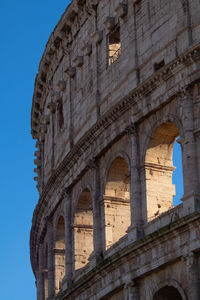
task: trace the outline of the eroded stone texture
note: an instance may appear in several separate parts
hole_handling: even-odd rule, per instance
[[[165,299],[200,300],[200,239],[200,117],[200,38],[200,6],[198,0],[151,0],[72,0],[49,39],[36,76],[31,117],[32,135],[36,141],[35,162],[36,181],[40,196],[33,218],[30,241],[31,262],[37,283],[37,300],[91,300],[104,299],[158,300]],[[173,170],[173,150],[175,139],[181,144],[183,170],[184,194],[180,205],[173,207],[173,198],[176,192],[172,180]]]
[[[92,199],[89,190],[84,190],[86,191],[83,191],[78,201],[78,202],[74,218],[74,241],[75,269],[79,269],[86,265],[88,263],[88,259],[93,250],[93,220]]]

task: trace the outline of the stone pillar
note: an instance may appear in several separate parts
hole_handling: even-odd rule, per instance
[[[96,42],[94,47],[93,54],[93,74],[94,86],[96,102],[96,118],[98,119],[100,116],[100,105],[99,107],[100,100],[99,81],[100,74],[99,73],[99,42]],[[90,8],[90,13],[92,14],[93,18],[95,21],[95,31],[97,32],[99,31],[98,26],[98,18],[97,9],[98,5],[91,5]]]
[[[182,116],[182,122],[184,131],[184,135],[179,141],[181,145],[182,149],[183,174],[184,188],[184,194],[183,198],[184,208],[184,214],[188,214],[193,212],[200,208],[200,193],[199,186],[198,169],[196,147],[196,143],[194,135],[194,124],[193,105],[192,92],[188,89],[186,89],[180,93],[180,97]]]
[[[125,294],[124,296],[125,300],[140,300],[139,289],[139,287],[138,286],[134,280],[130,280],[129,282],[125,284],[124,289],[125,287]]]
[[[48,300],[52,300],[54,298],[55,290],[55,281],[54,262],[54,240],[53,225],[52,220],[49,220],[48,223],[47,233],[48,235]]]
[[[131,124],[126,130],[130,138],[131,142],[131,167],[130,194],[131,216],[131,225],[129,229],[128,228],[129,238],[132,240],[136,240],[142,236],[143,236],[143,229],[144,221],[143,223],[142,204],[141,189],[140,168],[139,147],[138,142],[137,129],[135,125]]]
[[[74,80],[75,79],[73,79],[76,73],[76,68],[71,66],[71,51],[72,53],[71,45],[66,43],[68,45],[65,47],[64,54],[68,56],[68,65],[66,71],[65,69],[65,73],[67,73],[69,77],[67,90],[70,92],[68,94],[70,107],[69,114],[69,123],[70,121],[69,128],[69,135],[70,149],[72,149],[74,145],[73,135],[74,131],[73,117],[74,111],[73,91]]]
[[[39,249],[39,263],[38,274],[37,291],[37,300],[44,300],[44,278],[43,274],[44,264],[44,257],[43,244],[40,244]]]
[[[36,270],[35,277],[36,278],[35,283],[37,296],[37,300],[40,298],[39,291],[39,270]]]
[[[45,178],[44,169],[44,161],[45,149],[45,145],[44,140],[42,140],[40,145],[40,149],[42,158],[41,175],[41,184],[43,190],[44,187],[44,176]]]
[[[134,15],[133,19],[134,23],[133,29],[134,35],[134,44],[135,60],[136,77],[136,84],[138,85],[140,82],[140,71],[139,64],[138,53],[138,49],[137,32],[137,27],[136,18],[137,12],[136,8],[136,4],[134,1],[133,8],[133,17]]]
[[[198,259],[196,255],[192,252],[189,253],[189,254],[185,256],[186,266],[187,277],[188,289],[188,299],[193,300],[199,300],[200,298],[200,283],[198,273]]]
[[[55,129],[54,126],[55,128],[54,123],[54,117],[56,110],[56,104],[54,102],[50,102],[47,107],[51,112],[51,125],[52,143],[51,150],[52,148],[51,163],[51,168],[54,168],[55,155],[54,150],[54,133]],[[54,96],[53,94],[52,97]]]
[[[44,285],[44,299],[47,299],[48,297],[48,270],[46,269],[43,270]]]
[[[71,216],[71,192],[69,189],[65,188],[63,191],[64,200],[64,204],[65,224],[65,268],[66,272],[65,276],[63,280],[63,288],[66,289],[72,284],[73,278],[73,264],[72,245],[72,226],[71,221],[72,223]]]
[[[102,217],[100,199],[100,183],[99,166],[98,161],[95,159],[90,159],[88,163],[88,165],[92,172],[93,182],[94,193],[93,194],[93,230],[94,248],[96,263],[97,264],[102,261],[103,257],[104,249],[102,226]]]

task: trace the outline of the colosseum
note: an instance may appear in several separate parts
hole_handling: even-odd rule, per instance
[[[40,197],[33,216],[30,240],[30,252],[32,268],[36,279],[37,300],[200,300],[200,0],[72,0],[48,40],[36,77],[31,116],[32,137],[36,140],[35,167],[37,186]],[[184,193],[179,205],[173,206],[175,188],[172,179],[174,169],[172,156],[175,140],[180,144],[182,155],[182,172]]]

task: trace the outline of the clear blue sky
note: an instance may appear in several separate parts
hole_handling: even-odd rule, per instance
[[[35,282],[30,265],[29,252],[29,236],[33,210],[38,200],[38,196],[33,179],[34,175],[33,155],[35,150],[35,143],[32,139],[30,133],[30,116],[32,99],[34,84],[34,79],[38,69],[39,62],[49,36],[53,30],[60,17],[69,3],[69,1],[36,0],[32,1],[22,0],[17,1],[11,0],[0,0],[0,29],[1,33],[0,50],[1,59],[0,70],[0,96],[1,114],[0,119],[1,137],[0,141],[1,145],[0,156],[1,163],[0,182],[0,197],[1,201],[0,216],[0,284],[1,288],[0,299],[5,300],[36,300]]]
[[[34,175],[33,155],[35,150],[35,143],[32,139],[30,133],[30,116],[34,83],[34,79],[38,69],[39,62],[50,34],[70,1],[35,0],[33,1],[22,0],[16,1],[0,0],[0,7],[1,14],[0,23],[1,33],[0,52],[1,56],[0,87],[0,93],[1,115],[0,119],[1,133],[1,148],[0,157],[1,161],[0,184],[1,188],[0,193],[1,202],[0,217],[0,282],[1,287],[0,298],[4,300],[36,300],[36,293],[34,279],[30,265],[29,252],[29,236],[33,211],[38,200],[38,196],[33,179]],[[182,193],[178,189],[178,199]],[[176,152],[176,156],[180,157],[180,152]],[[177,179],[181,174],[177,172]]]

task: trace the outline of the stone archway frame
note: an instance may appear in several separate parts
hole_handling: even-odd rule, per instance
[[[141,143],[140,148],[141,146],[141,153],[140,160],[141,164],[140,165],[143,170],[144,168],[144,172],[142,176],[146,176],[145,173],[145,164],[146,156],[150,141],[152,137],[153,137],[156,130],[158,128],[163,124],[169,122],[175,125],[177,128],[179,132],[180,139],[184,139],[184,130],[183,125],[181,119],[181,117],[173,114],[167,113],[166,114],[164,109],[162,109],[156,113],[152,118],[151,122],[148,123],[150,127],[147,132],[146,137]],[[144,217],[145,220],[147,220],[147,207],[146,188],[146,183],[142,192],[143,202],[143,210],[146,214]],[[144,178],[141,179],[144,180]]]
[[[72,214],[72,226],[74,226],[75,222],[75,216],[79,200],[81,196],[84,191],[88,191],[90,195],[91,198],[92,208],[94,207],[94,199],[92,191],[92,187],[90,184],[86,183],[87,184],[83,183],[85,184],[81,184],[74,196],[75,196],[75,199]],[[75,259],[75,233],[73,228],[72,241],[72,245],[73,251],[72,249],[73,255]],[[92,219],[93,225],[92,245],[94,246],[94,214],[92,209]],[[75,270],[76,272],[75,260],[74,258],[74,272]],[[91,255],[94,250],[94,248],[93,249],[89,256]],[[88,256],[87,260],[89,258]]]
[[[160,281],[152,291],[151,296],[151,300],[153,300],[154,296],[156,293],[157,292],[161,289],[165,287],[166,287],[170,286],[175,288],[180,294],[182,298],[182,300],[188,300],[188,299],[181,285],[177,280],[173,279],[167,279],[169,280]]]
[[[101,176],[103,176],[102,178],[101,193],[101,205],[103,212],[104,217],[102,221],[105,223],[103,223],[104,229],[104,246],[107,251],[107,247],[109,247],[118,241],[121,237],[125,235],[127,230],[131,224],[131,216],[130,217],[130,225],[129,223],[125,229],[124,227],[124,231],[123,235],[118,234],[118,237],[113,239],[114,238],[111,238],[112,242],[111,244],[106,242],[106,237],[108,233],[107,230],[108,227],[104,224],[106,224],[106,218],[109,214],[106,213],[105,208],[105,201],[106,201],[104,197],[106,194],[106,188],[108,177],[109,172],[112,165],[118,158],[123,159],[124,161],[127,165],[128,172],[130,173],[131,167],[131,160],[128,151],[124,151],[121,149],[112,149],[114,150],[109,153],[108,153],[107,157],[105,157],[103,162],[103,166],[105,166],[104,172],[102,172]],[[129,203],[130,207],[129,209],[131,215],[131,203],[130,202],[130,205]],[[114,233],[113,229],[111,235]],[[115,225],[115,227],[117,223],[116,221]],[[112,146],[115,147],[115,146],[116,145]],[[128,183],[131,184],[131,183],[132,182]]]
[[[117,158],[121,158],[125,160],[127,164],[128,168],[128,172],[130,172],[131,160],[127,152],[123,151],[118,151],[114,152],[114,155],[110,154],[108,156],[104,163],[106,166],[105,170],[103,174],[102,189],[102,197],[105,192],[107,180],[108,173],[112,164]]]
[[[64,213],[62,208],[60,208],[58,212],[57,211],[54,221],[53,219],[54,223],[53,221],[54,231],[54,237],[56,237],[56,234],[58,223],[60,219],[60,217],[63,217],[64,221],[64,225],[65,223],[65,218]]]
[[[86,190],[88,190],[90,193],[92,201],[92,207],[94,204],[94,196],[92,190],[93,192],[92,186],[89,184],[84,184],[84,185],[79,187],[78,192],[74,194],[75,198],[74,205],[72,211],[72,224],[74,223],[74,219],[78,202],[82,193]]]
[[[166,116],[162,116],[163,112],[161,112],[161,116],[157,119],[151,127],[149,131],[149,135],[148,133],[147,136],[145,140],[142,152],[141,161],[143,166],[145,163],[146,154],[150,140],[153,135],[158,127],[165,123],[169,122],[175,125],[178,129],[180,135],[180,139],[184,137],[184,129],[180,118],[175,115],[171,114],[167,114]]]

